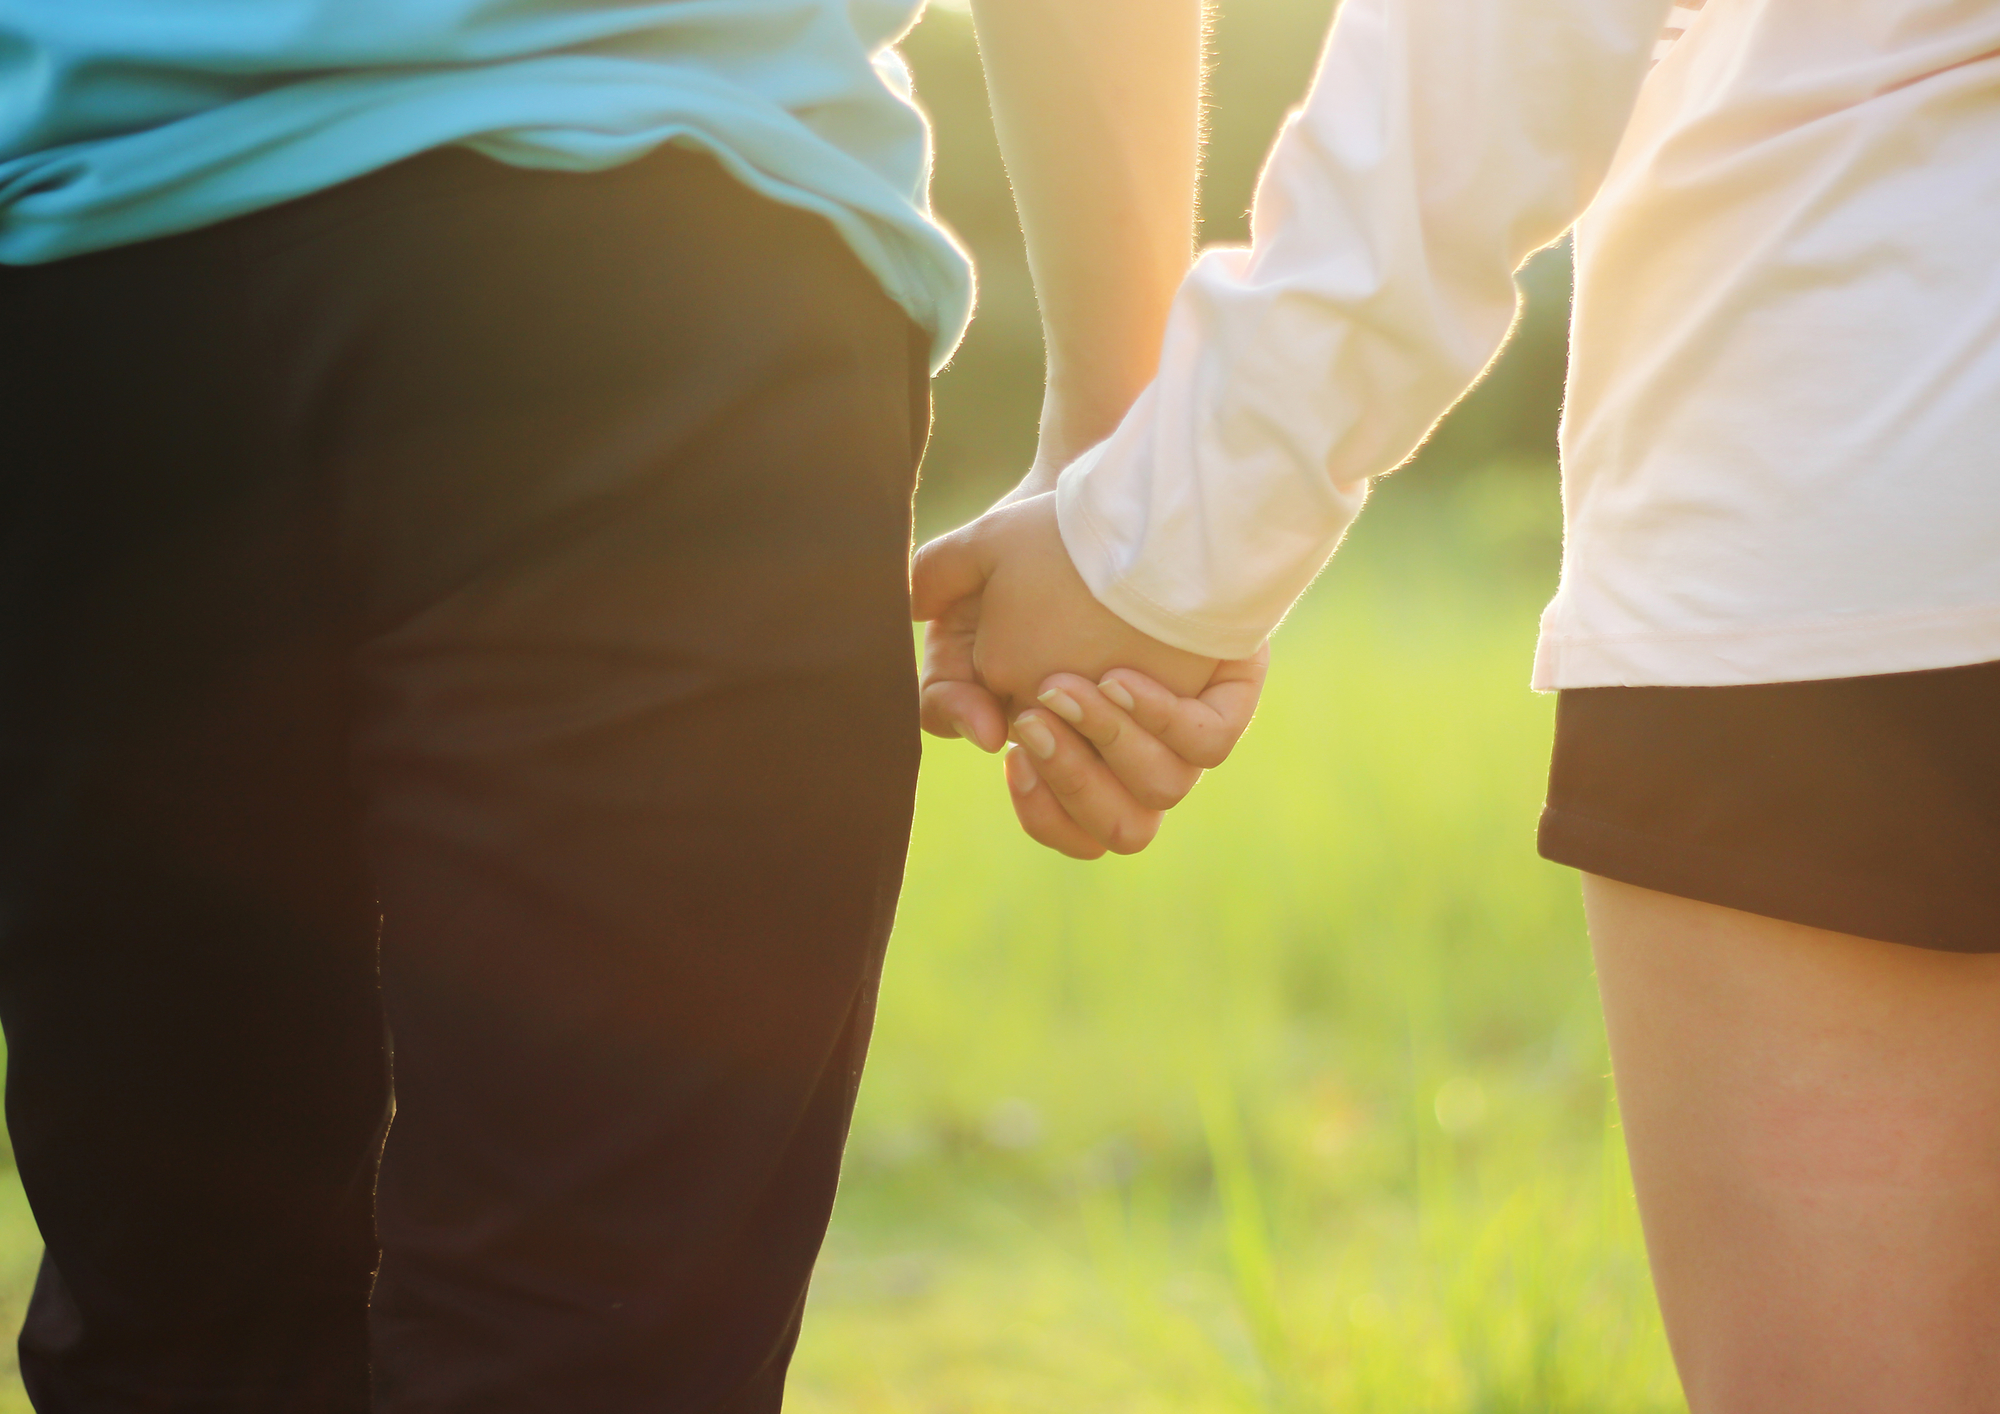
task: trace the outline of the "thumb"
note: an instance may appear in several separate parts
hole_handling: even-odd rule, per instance
[[[924,544],[916,553],[912,562],[912,620],[929,622],[943,615],[955,603],[981,593],[992,569],[988,558],[982,551],[983,534],[978,520]]]

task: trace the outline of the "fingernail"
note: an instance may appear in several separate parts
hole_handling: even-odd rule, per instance
[[[1037,718],[1030,715],[1024,715],[1016,719],[1015,726],[1017,740],[1037,757],[1046,761],[1055,753],[1056,741],[1050,729]]]
[[[1063,719],[1073,724],[1081,723],[1083,715],[1083,709],[1073,698],[1059,688],[1052,688],[1039,696],[1038,700]]]
[[[988,749],[980,738],[968,724],[962,721],[955,721],[953,725],[957,735],[966,740],[982,751],[987,751]]]
[[[1037,776],[1025,752],[1018,750],[1007,753],[1005,771],[1010,789],[1017,795],[1025,796],[1033,791],[1037,782]]]
[[[1136,708],[1135,698],[1125,686],[1116,680],[1107,678],[1098,684],[1100,692],[1122,710],[1129,713]]]

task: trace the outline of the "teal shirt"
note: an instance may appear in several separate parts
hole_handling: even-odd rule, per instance
[[[893,42],[919,14],[923,0],[0,0],[0,263],[36,263],[195,228],[322,189],[431,148],[459,144],[515,166],[583,171],[618,166],[670,141],[705,151],[766,197],[823,215],[917,323],[933,333],[936,363],[952,350],[970,314],[973,277],[965,255],[928,214],[929,136]]]

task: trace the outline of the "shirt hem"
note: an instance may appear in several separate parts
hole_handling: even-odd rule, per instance
[[[1723,630],[1609,635],[1578,635],[1544,630],[1538,642],[1531,686],[1537,691],[1612,686],[1728,686],[1869,676],[1961,666],[2000,659],[2000,603],[1944,610],[1789,623]]]
[[[1927,880],[1920,886],[1892,876],[1870,877],[1787,856],[1758,856],[1630,829],[1549,804],[1544,807],[1538,830],[1538,853],[1550,862],[1637,887],[1791,923],[1912,947],[1964,953],[2000,952],[1989,925],[1991,900],[1974,887],[1943,895]]]

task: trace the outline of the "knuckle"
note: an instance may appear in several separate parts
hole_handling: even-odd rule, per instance
[[[1056,795],[1066,800],[1076,798],[1082,794],[1088,782],[1081,774],[1063,765],[1058,765],[1059,757],[1038,765],[1044,780]]]
[[[1106,843],[1111,851],[1123,855],[1135,854],[1146,848],[1157,834],[1161,818],[1155,813],[1148,812],[1137,816],[1122,816],[1112,822]]]
[[[1032,705],[1032,693],[1025,692],[1028,685],[1019,666],[1006,653],[981,654],[975,666],[979,679],[989,692],[1004,701],[1014,701]]]
[[[1100,858],[1106,851],[1104,845],[1078,831],[1065,831],[1058,834],[1051,830],[1049,837],[1038,837],[1042,843],[1071,858],[1088,861]]]
[[[1193,765],[1203,769],[1210,769],[1222,765],[1231,753],[1234,743],[1232,739],[1210,733],[1203,732],[1195,734],[1187,744],[1187,749],[1180,754]]]

